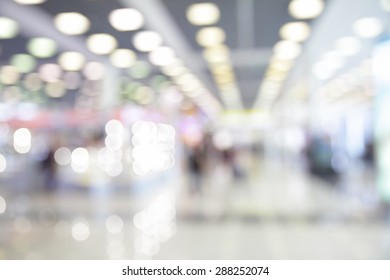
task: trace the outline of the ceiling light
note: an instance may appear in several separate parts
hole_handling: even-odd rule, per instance
[[[47,0],[13,0],[16,2],[23,5],[31,5],[44,3]]]
[[[58,62],[62,69],[66,71],[78,71],[82,69],[84,65],[86,60],[84,56],[80,53],[76,52],[63,52],[59,57]]]
[[[190,6],[187,10],[187,18],[190,23],[194,25],[210,25],[214,24],[219,20],[220,16],[220,12],[218,6],[213,3],[198,3]]]
[[[10,39],[16,37],[18,33],[19,29],[18,23],[14,20],[9,18],[4,17],[0,17],[0,27],[1,25],[0,32],[0,39]]]
[[[7,85],[16,84],[18,81],[20,77],[20,74],[15,66],[6,65],[0,68],[0,82]]]
[[[206,60],[210,63],[216,63],[227,62],[229,59],[229,50],[227,46],[223,45],[217,45],[219,46],[214,46],[210,48],[206,48],[203,52],[203,55]]]
[[[41,77],[42,80],[46,82],[52,82],[60,79],[62,72],[62,71],[59,65],[55,64],[43,64],[39,69],[39,73]]]
[[[26,88],[27,89],[33,91],[37,91],[41,89],[42,85],[42,81],[40,75],[37,73],[31,73],[27,75],[26,75],[24,79],[24,85]]]
[[[155,65],[160,66],[168,65],[174,62],[175,57],[175,53],[173,49],[169,47],[160,47],[154,50],[155,51],[150,52],[149,57],[150,62]]]
[[[66,86],[64,81],[60,80],[57,81],[46,83],[45,90],[46,94],[50,97],[57,98],[63,97],[65,95],[66,91]]]
[[[96,54],[103,55],[112,53],[113,51],[117,46],[117,40],[112,36],[108,34],[104,34],[102,33],[100,34],[94,34],[88,37],[87,42],[87,46],[90,51]]]
[[[295,42],[285,40],[279,42],[275,45],[273,50],[274,50],[275,55],[277,58],[287,60],[294,59],[300,55],[302,50],[301,46]]]
[[[99,62],[90,62],[86,64],[83,70],[83,73],[85,77],[89,80],[100,80],[104,77],[105,73],[105,68],[103,64]]]
[[[117,49],[111,54],[110,59],[113,66],[120,68],[128,68],[135,64],[136,59],[136,55],[134,51],[127,49]]]
[[[28,42],[27,47],[28,52],[32,54],[34,56],[40,58],[47,58],[51,57],[55,55],[57,51],[57,44],[54,40],[47,38],[40,37],[38,38],[33,38]]]
[[[196,40],[198,44],[204,47],[211,47],[217,45],[223,44],[226,38],[226,36],[224,30],[218,27],[206,27],[199,30],[196,35]]]
[[[322,0],[295,0],[291,1],[288,7],[289,12],[292,17],[299,19],[312,19],[318,17],[322,12],[324,8],[324,4]]]
[[[28,73],[32,71],[35,67],[36,66],[36,62],[35,58],[30,55],[26,54],[15,54],[17,55],[13,55],[11,59],[11,65],[15,66],[21,74],[22,73]]]
[[[335,44],[336,49],[346,56],[351,56],[355,55],[360,52],[361,48],[361,44],[359,40],[357,38],[353,37],[344,37],[339,39],[338,39]]]
[[[308,24],[304,22],[292,22],[286,24],[282,26],[279,33],[282,39],[287,40],[289,40],[297,42],[302,42],[306,40],[310,35],[310,28]]]
[[[133,40],[134,47],[143,52],[147,52],[151,51],[155,49],[161,45],[163,40],[160,34],[156,32],[152,31],[143,31],[136,33],[135,36],[134,35]]]
[[[55,16],[54,20],[54,24],[57,29],[61,32],[68,35],[77,35],[82,34],[88,31],[90,27],[90,21],[83,15],[79,13],[71,12],[67,12],[69,13],[61,13]]]
[[[381,34],[383,30],[383,26],[379,19],[372,17],[368,17],[370,18],[364,18],[357,20],[354,24],[353,28],[355,32],[359,37],[364,38],[373,38]]]
[[[144,22],[144,18],[142,14],[138,11],[134,9],[128,8],[125,8],[121,9],[117,9],[112,11],[109,16],[109,21],[112,26],[119,31],[133,31],[139,29],[143,26]]]

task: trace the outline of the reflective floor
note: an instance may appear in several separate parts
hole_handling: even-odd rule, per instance
[[[27,192],[2,185],[1,190],[7,202],[7,215],[0,216],[0,257],[7,259],[228,259],[390,259],[390,227],[386,221],[386,212],[380,205],[376,196],[373,176],[369,170],[359,169],[334,182],[328,182],[307,174],[302,168],[291,164],[268,160],[253,162],[250,173],[236,180],[229,178],[228,173],[217,166],[202,182],[201,190],[194,192],[188,188],[188,175],[178,168],[145,181],[140,181],[124,187],[76,188],[60,188],[50,193],[39,191]]]

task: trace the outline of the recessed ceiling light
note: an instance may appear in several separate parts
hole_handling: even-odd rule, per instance
[[[324,4],[322,0],[295,0],[291,1],[288,7],[289,12],[292,17],[299,19],[310,19],[318,17],[322,12],[324,8]]]
[[[58,62],[62,69],[66,71],[78,71],[82,69],[84,65],[86,60],[84,56],[80,53],[76,52],[63,52],[59,57]]]
[[[108,34],[104,34],[103,33],[99,34],[94,34],[88,37],[87,42],[87,46],[90,51],[96,54],[103,55],[112,53],[117,46],[117,40],[112,36]]]
[[[59,65],[50,63],[51,64],[44,64],[40,66],[39,71],[40,76],[43,81],[48,82],[52,82],[60,79],[62,72],[62,71]]]
[[[105,68],[103,64],[99,62],[88,62],[85,66],[83,70],[83,73],[85,77],[89,80],[101,80],[104,76],[105,72]]]
[[[15,66],[17,68],[20,73],[28,73],[32,71],[35,67],[36,66],[36,62],[35,58],[30,55],[26,54],[16,54],[11,57],[11,65]]]
[[[359,37],[364,38],[373,38],[381,34],[383,30],[383,26],[380,20],[376,18],[372,17],[367,17],[369,18],[363,18],[358,20],[354,23],[353,28],[355,32]]]
[[[47,0],[13,0],[16,2],[23,5],[32,5],[44,3]]]
[[[65,82],[61,80],[57,80],[57,81],[50,82],[46,84],[45,89],[46,94],[50,97],[57,98],[63,97],[65,95],[66,91],[66,87]]]
[[[351,56],[355,55],[360,52],[361,48],[361,43],[357,38],[353,37],[343,37],[339,39],[338,39],[335,44],[336,49],[346,56]]]
[[[213,3],[198,3],[190,6],[187,10],[187,18],[190,23],[194,25],[210,25],[214,24],[219,21],[220,16],[220,12],[218,6]]]
[[[162,43],[162,38],[160,34],[156,32],[152,31],[143,31],[136,33],[133,38],[133,43],[135,47],[136,48],[140,51],[144,52],[148,52],[153,50],[160,46]]]
[[[111,54],[110,59],[113,66],[120,68],[128,68],[132,66],[135,62],[136,60],[136,56],[135,52],[129,49],[117,49]]]
[[[36,38],[30,39],[27,45],[27,49],[29,53],[36,57],[41,58],[47,58],[51,57],[55,55],[57,51],[57,44],[54,40],[47,38],[40,37]]]
[[[206,48],[203,52],[203,57],[210,63],[221,63],[228,62],[229,60],[229,50],[227,46],[223,45],[218,45],[210,48]]]
[[[57,29],[61,32],[68,35],[77,35],[82,34],[88,31],[90,27],[90,22],[88,18],[87,18],[83,15],[79,13],[71,12],[67,12],[69,13],[61,13],[55,16],[54,20],[54,24]]]
[[[0,32],[0,39],[10,39],[16,37],[18,33],[19,29],[18,23],[14,20],[6,17],[0,17],[0,27],[1,25]]]
[[[7,65],[6,65],[0,68],[0,82],[4,84],[9,85],[15,84],[19,81],[20,75],[20,74],[15,66]]]
[[[155,51],[150,52],[149,57],[150,62],[155,65],[160,66],[168,65],[174,62],[175,57],[175,53],[173,49],[169,47],[160,47],[154,50]]]
[[[284,40],[286,41],[281,41],[277,43],[274,47],[274,51],[275,55],[277,58],[287,60],[294,59],[300,55],[302,50],[301,46],[297,43],[292,41],[288,41]]]
[[[223,44],[226,38],[226,37],[225,33],[223,29],[218,27],[206,27],[199,30],[196,35],[196,40],[198,44],[204,47],[209,47],[217,45]]]
[[[138,11],[134,9],[128,8],[125,8],[121,9],[117,9],[112,11],[109,16],[109,21],[112,26],[119,31],[131,31],[139,29],[143,26],[144,22],[144,18],[142,14]]]
[[[287,40],[289,40],[297,42],[302,42],[306,40],[310,35],[310,28],[308,24],[304,22],[292,22],[286,24],[282,26],[279,33],[282,39]]]

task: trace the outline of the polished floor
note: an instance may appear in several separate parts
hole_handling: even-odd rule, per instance
[[[368,170],[357,167],[339,180],[329,182],[309,175],[301,168],[290,163],[268,160],[253,163],[249,169],[248,176],[235,180],[221,167],[212,168],[202,182],[202,188],[197,193],[188,189],[188,176],[178,168],[167,173],[161,174],[120,187],[104,186],[97,188],[62,188],[50,193],[39,190],[12,189],[10,184],[3,183],[0,190],[7,203],[7,211],[0,216],[0,259],[249,259],[390,259],[390,227],[386,217],[386,212],[375,192],[374,175]]]

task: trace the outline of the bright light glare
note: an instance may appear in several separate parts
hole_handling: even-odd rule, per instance
[[[124,127],[122,123],[118,120],[114,119],[109,121],[108,121],[105,126],[105,131],[107,135],[110,134],[119,134],[123,133]]]
[[[129,49],[117,49],[111,54],[110,59],[111,62],[113,66],[120,68],[128,68],[135,64],[136,59],[136,55],[135,52]]]
[[[226,36],[224,30],[218,27],[206,27],[199,30],[196,35],[196,40],[199,45],[205,47],[210,47],[218,45],[223,44],[226,38]]]
[[[213,136],[213,142],[216,148],[223,150],[231,148],[233,145],[233,138],[232,134],[228,131],[224,130],[219,130],[221,131],[217,131]]]
[[[55,158],[56,163],[62,166],[66,166],[66,165],[70,164],[71,160],[71,150],[65,147],[60,147],[62,148],[57,149],[54,155],[54,160]]]
[[[141,31],[137,33],[136,33],[133,38],[133,43],[136,49],[143,52],[147,52],[151,51],[155,49],[161,45],[163,40],[160,34],[152,31]]]
[[[354,23],[353,28],[355,32],[359,37],[364,38],[372,38],[376,37],[382,33],[383,29],[383,25],[379,19],[372,17],[368,17],[370,18],[363,18],[358,20]]]
[[[151,52],[149,55],[149,59],[151,63],[155,65],[160,66],[168,65],[174,62],[175,57],[175,53],[173,49],[169,47],[159,47]]]
[[[136,121],[132,127],[133,135],[132,142],[134,146],[132,153],[133,160],[132,167],[135,174],[140,175],[145,175],[149,173],[169,169],[174,163],[174,147],[175,137],[174,139],[175,132],[172,126],[164,124],[156,124],[152,122]]]
[[[27,153],[30,151],[31,145],[31,138],[32,140],[31,132],[26,128],[20,128],[15,131],[13,137],[14,141],[13,142],[14,149],[19,153]]]
[[[109,16],[109,21],[112,26],[119,31],[133,31],[139,29],[143,26],[144,22],[144,18],[142,14],[138,11],[134,9],[128,8],[125,8],[121,9],[117,9],[112,11]]]
[[[297,42],[302,42],[306,40],[310,35],[310,28],[308,24],[304,22],[292,22],[286,24],[282,26],[279,33],[280,33],[281,38],[285,40],[289,40]]]
[[[291,1],[288,7],[289,12],[292,17],[299,19],[312,19],[317,17],[321,14],[324,9],[324,2],[321,0],[295,0]]]
[[[79,13],[72,12],[69,12],[65,13],[61,13],[55,16],[54,20],[54,24],[57,29],[61,32],[67,35],[78,35],[83,34],[89,30],[90,26],[90,21],[83,15]]]
[[[194,25],[210,25],[214,24],[219,20],[220,16],[220,11],[218,7],[218,6],[213,3],[199,3],[195,4],[192,4],[187,10],[187,18],[190,23]]]
[[[74,224],[72,228],[72,237],[77,241],[84,241],[88,239],[90,235],[90,231],[88,226],[87,224],[82,222],[77,222],[79,223]]]
[[[82,173],[86,172],[89,166],[89,153],[87,149],[80,147],[78,148],[76,148],[71,154],[71,166],[73,170],[77,173]]]
[[[65,52],[60,55],[58,61],[59,65],[66,71],[78,71],[82,69],[84,65],[86,60],[84,56],[80,53],[76,52]]]
[[[18,23],[14,20],[6,17],[0,17],[0,39],[10,39],[15,37],[18,35],[19,29]]]
[[[49,58],[55,55],[57,51],[57,44],[54,40],[47,38],[40,37],[38,38],[33,38],[28,42],[27,47],[28,52],[32,54],[34,56],[40,58]]]
[[[290,41],[279,41],[274,47],[275,56],[280,59],[283,59],[288,60],[297,58],[301,53],[302,49],[302,48],[298,43]]]
[[[111,35],[101,33],[103,34],[94,34],[88,37],[87,42],[87,46],[90,51],[96,54],[103,55],[112,53],[117,46],[117,40]]]

